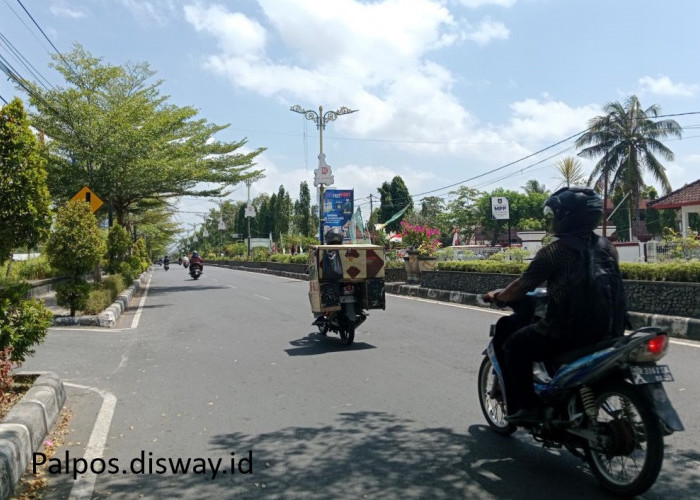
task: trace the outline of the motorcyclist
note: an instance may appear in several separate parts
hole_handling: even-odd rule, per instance
[[[203,260],[200,256],[197,251],[193,251],[193,252],[190,259],[189,260],[190,264],[190,268],[198,264],[200,268],[203,272]]]
[[[489,291],[484,297],[486,302],[507,303],[522,299],[527,293],[546,282],[548,295],[546,315],[527,325],[529,318],[516,315],[501,319],[497,324],[495,341],[501,346],[495,351],[503,368],[508,415],[505,420],[513,424],[522,424],[539,420],[541,416],[533,389],[532,372],[532,362],[545,360],[571,350],[598,343],[601,339],[585,329],[585,324],[571,325],[570,313],[575,286],[585,286],[580,282],[587,246],[598,242],[598,236],[592,232],[598,224],[603,210],[601,197],[591,189],[571,187],[558,190],[545,201],[544,214],[552,218],[552,231],[557,240],[541,248],[523,274],[502,290]],[[614,258],[616,271],[619,275],[616,251],[610,242],[604,239],[602,245]]]
[[[164,266],[165,265],[169,265],[170,263],[170,259],[168,255],[165,255],[163,259]]]

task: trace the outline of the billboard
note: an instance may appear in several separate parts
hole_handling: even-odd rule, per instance
[[[338,227],[342,229],[344,234],[344,243],[350,242],[349,229],[354,210],[354,189],[326,189],[323,194],[324,232],[324,236],[331,227]]]
[[[498,197],[491,197],[491,214],[493,219],[502,220],[509,220],[509,206],[508,199],[499,195]]]

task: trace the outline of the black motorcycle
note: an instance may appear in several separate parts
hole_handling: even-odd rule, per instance
[[[596,345],[574,351],[547,361],[533,364],[534,389],[541,405],[541,418],[523,425],[537,441],[550,448],[565,448],[589,464],[594,475],[605,488],[619,495],[630,496],[642,494],[653,485],[661,469],[664,450],[663,437],[684,428],[663,387],[663,382],[673,381],[670,367],[655,363],[665,355],[668,347],[668,336],[661,328],[645,327],[624,336],[605,340]],[[478,377],[478,392],[481,409],[491,429],[502,435],[510,435],[518,428],[506,420],[508,395],[504,392],[502,371],[492,339],[485,351]],[[530,298],[510,305],[518,314],[529,314],[536,309]],[[498,335],[494,325],[490,336]]]
[[[191,263],[189,266],[189,272],[192,279],[196,280],[199,278],[203,271],[203,265],[200,263]]]
[[[364,283],[337,283],[332,292],[337,292],[340,305],[340,310],[336,311],[327,312],[317,317],[313,324],[317,326],[320,334],[325,336],[330,331],[339,334],[341,342],[345,345],[350,346],[354,340],[356,328],[366,320],[368,313],[362,309],[363,299],[362,301]],[[326,286],[324,292],[329,293],[329,286]]]

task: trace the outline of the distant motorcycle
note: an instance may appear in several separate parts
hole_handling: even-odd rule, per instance
[[[169,270],[169,262],[165,262],[164,265],[164,270],[167,271]]]
[[[200,263],[192,263],[189,267],[189,272],[192,279],[196,280],[199,278],[203,271],[203,265]]]

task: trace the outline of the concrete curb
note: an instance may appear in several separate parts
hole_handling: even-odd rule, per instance
[[[63,383],[56,373],[43,372],[35,381],[32,387],[8,413],[5,418],[0,424],[0,500],[4,500],[10,497],[27,467],[32,461],[32,454],[41,448],[46,436],[52,428],[65,402],[66,396]]]
[[[132,297],[141,287],[149,271],[146,271],[133,281],[131,286],[124,290],[109,307],[97,315],[87,315],[71,317],[69,316],[55,316],[52,321],[52,326],[91,326],[112,327],[120,316],[126,309]]]

